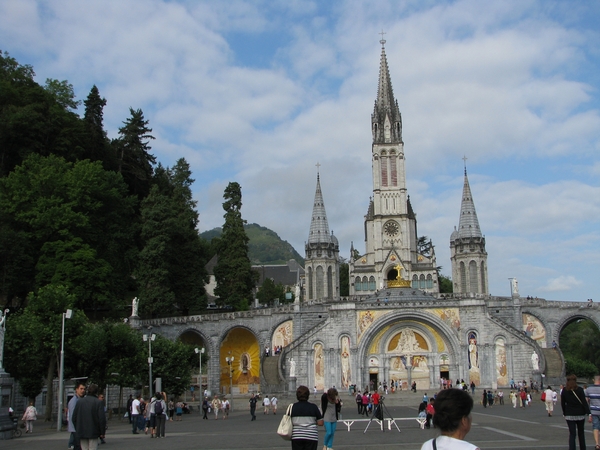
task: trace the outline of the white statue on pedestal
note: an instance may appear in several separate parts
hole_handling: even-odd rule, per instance
[[[539,358],[535,350],[531,356],[531,359],[534,372],[535,371],[539,371]]]
[[[132,299],[132,312],[131,316],[133,317],[137,317],[138,315],[138,310],[139,300],[137,297],[134,297],[133,301]]]
[[[296,363],[293,358],[290,358],[289,361],[289,376],[291,377],[295,377],[296,365]]]

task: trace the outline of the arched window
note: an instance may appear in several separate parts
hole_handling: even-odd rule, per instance
[[[362,286],[361,279],[360,277],[356,277],[355,280],[355,291],[357,291],[357,292],[362,290]]]
[[[368,291],[369,289],[368,279],[365,275],[362,279],[362,283],[363,291]]]
[[[466,293],[467,291],[466,272],[466,268],[464,262],[460,262],[459,270],[460,284],[460,292],[462,293]]]
[[[419,278],[419,289],[424,289],[426,285],[425,278],[425,277],[422,273]]]
[[[485,290],[487,289],[486,285],[485,274],[485,266],[483,261],[482,260],[480,267],[481,288],[481,293],[484,294],[488,291]]]
[[[332,269],[330,265],[327,270],[327,298],[332,300],[333,296],[333,282]]]
[[[428,276],[427,274],[426,287],[429,289],[433,288],[433,279],[431,274],[429,274]]]
[[[314,299],[313,292],[313,271],[312,267],[309,267],[308,270],[308,287],[307,285],[308,291],[308,299],[310,300]]]
[[[411,283],[412,288],[419,288],[419,284],[418,277],[417,275],[413,275],[412,280],[412,285]]]
[[[478,287],[477,262],[476,264],[476,262],[472,260],[469,264],[469,292],[475,293],[479,292]]]
[[[369,290],[374,291],[375,291],[376,287],[376,281],[374,276],[371,276],[369,279]]]
[[[316,299],[322,299],[324,296],[324,271],[322,266],[318,266],[316,270],[316,284],[315,288],[316,292]]]

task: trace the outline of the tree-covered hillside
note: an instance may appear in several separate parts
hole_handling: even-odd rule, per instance
[[[245,231],[249,238],[249,256],[252,264],[284,264],[291,259],[295,260],[304,267],[304,260],[293,247],[290,243],[281,239],[274,231],[254,223],[244,225]],[[220,227],[199,234],[203,239],[210,241],[221,236],[222,230]]]

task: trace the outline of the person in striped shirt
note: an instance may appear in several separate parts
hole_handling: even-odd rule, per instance
[[[600,450],[600,375],[596,375],[594,378],[594,385],[588,387],[586,391],[586,396],[591,410],[591,414],[588,420],[592,423],[594,439],[595,439],[595,449]]]
[[[324,422],[319,408],[313,403],[308,402],[310,391],[308,387],[304,386],[299,386],[296,391],[297,402],[293,404],[290,415],[292,419],[293,428],[291,441],[292,445],[292,450],[317,450],[318,444],[318,430],[317,426],[323,426]]]

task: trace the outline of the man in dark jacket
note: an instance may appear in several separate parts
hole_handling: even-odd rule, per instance
[[[106,426],[106,418],[104,412],[104,405],[97,397],[98,389],[98,385],[92,384],[88,387],[86,396],[78,401],[73,412],[72,421],[75,427],[77,436],[79,439],[82,450],[97,450],[98,438],[104,438]]]

